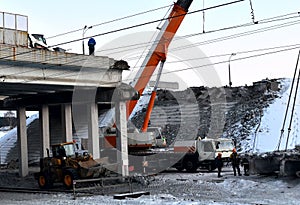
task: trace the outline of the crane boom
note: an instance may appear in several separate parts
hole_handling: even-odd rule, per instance
[[[166,53],[170,43],[175,35],[189,8],[193,0],[177,0],[172,9],[168,17],[162,27],[154,42],[144,60],[134,79],[131,83],[131,85],[141,96],[143,92],[154,72],[159,63],[162,62],[161,70],[166,57]],[[131,147],[138,148],[142,149],[151,147],[152,145],[154,134],[149,133],[129,133],[132,135],[129,137],[128,146]],[[107,135],[105,136],[104,147],[116,147],[116,137],[113,133],[112,136]],[[136,100],[131,100],[127,102],[127,119],[128,119],[135,107],[138,101]],[[145,119],[144,128],[143,132],[147,130],[149,120],[151,112],[153,106],[156,92],[153,92],[152,100],[153,102],[150,102],[150,106],[148,114],[148,118]]]
[[[158,35],[155,40],[155,42],[150,49],[140,68],[131,84],[134,88],[134,89],[138,91],[141,96],[150,79],[152,75],[160,61],[165,61],[166,57],[166,53],[170,43],[178,29],[186,14],[193,0],[178,0],[174,5],[167,19],[163,25]],[[132,100],[128,102],[127,116],[128,118],[137,104],[137,100]]]

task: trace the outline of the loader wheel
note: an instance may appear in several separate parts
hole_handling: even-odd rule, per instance
[[[71,189],[73,186],[73,181],[79,178],[77,173],[76,170],[70,169],[68,170],[64,173],[63,179],[63,183],[66,188]]]
[[[197,168],[196,163],[195,165],[194,161],[190,160],[187,160],[185,163],[185,168],[187,172],[196,172]]]
[[[48,174],[42,173],[41,173],[38,178],[38,183],[39,187],[43,189],[50,188],[52,187],[53,183],[52,184],[51,180],[49,176],[46,175]]]

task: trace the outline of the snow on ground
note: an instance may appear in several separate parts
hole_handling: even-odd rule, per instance
[[[54,204],[76,204],[80,205],[83,204],[90,205],[94,204],[139,205],[155,205],[159,204],[164,205],[194,205],[198,204],[202,205],[248,205],[259,204],[280,205],[284,204],[291,205],[298,205],[300,196],[299,190],[300,188],[300,179],[284,178],[275,178],[275,176],[260,176],[256,175],[246,176],[234,176],[231,167],[225,167],[222,174],[223,178],[217,178],[217,173],[213,172],[209,173],[205,171],[194,173],[189,173],[179,172],[172,170],[160,174],[155,177],[155,181],[151,181],[150,185],[142,187],[133,186],[134,191],[150,191],[150,195],[146,195],[135,199],[129,198],[122,200],[115,200],[112,195],[108,196],[99,195],[91,196],[78,196],[75,201],[72,194],[57,193],[55,194],[32,194],[10,193],[0,192],[0,204],[6,204],[10,205],[21,204],[25,205]]]
[[[8,131],[0,131],[0,138],[4,136],[7,132]]]
[[[222,179],[216,178],[217,172],[208,173],[204,171],[196,173],[182,173],[174,171],[165,172],[156,176],[156,180],[147,187],[137,189],[134,191],[150,191],[150,196],[143,196],[136,199],[114,200],[112,196],[105,196],[101,195],[91,196],[81,196],[74,200],[72,194],[65,194],[61,193],[53,194],[30,194],[10,193],[0,192],[0,204],[14,205],[17,204],[30,205],[49,204],[85,204],[89,205],[96,204],[117,204],[132,205],[146,204],[155,205],[160,204],[175,205],[206,204],[219,205],[266,204],[279,205],[283,204],[292,205],[298,205],[300,196],[300,179],[281,178],[277,178],[273,176],[261,176],[257,175],[234,177],[232,172],[231,167],[225,167]],[[288,99],[291,80],[282,80],[283,86],[279,94],[282,98],[277,98],[269,107],[265,108],[261,121],[261,125],[257,134],[257,142],[256,151],[262,152],[269,151],[273,151],[277,145]],[[288,148],[294,148],[295,144],[300,144],[299,131],[299,101],[298,97],[292,128],[290,142]],[[0,138],[0,144],[4,140],[12,139],[16,140],[16,129],[9,132],[6,136]],[[0,186],[4,186],[1,182],[7,183],[7,178],[0,175]],[[39,116],[35,115],[27,120],[27,125]],[[283,138],[281,148],[284,148],[286,139]],[[14,177],[16,181],[21,183],[22,179]],[[255,127],[249,139],[254,136]],[[286,124],[286,128],[289,124],[289,116]],[[285,130],[285,138],[287,133],[287,128]],[[24,184],[28,184],[25,180]]]

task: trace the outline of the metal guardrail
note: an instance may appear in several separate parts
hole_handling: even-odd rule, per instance
[[[28,45],[28,17],[24,15],[10,13],[4,12],[0,12],[0,44],[6,44],[10,45],[23,46],[27,47]]]

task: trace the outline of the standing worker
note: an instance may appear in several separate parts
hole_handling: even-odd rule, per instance
[[[218,153],[218,155],[215,159],[215,164],[218,170],[218,177],[222,177],[221,172],[223,165],[222,157],[222,153]]]
[[[94,55],[95,48],[96,42],[94,38],[90,38],[88,42],[89,50],[89,55]]]
[[[234,147],[232,154],[230,156],[231,161],[234,173],[234,176],[236,176],[236,169],[237,171],[239,176],[241,176],[240,169],[239,164],[240,166],[240,159],[235,148]]]
[[[249,161],[245,156],[243,159],[242,157],[241,166],[245,167],[244,168],[244,174],[245,176],[249,176]]]

